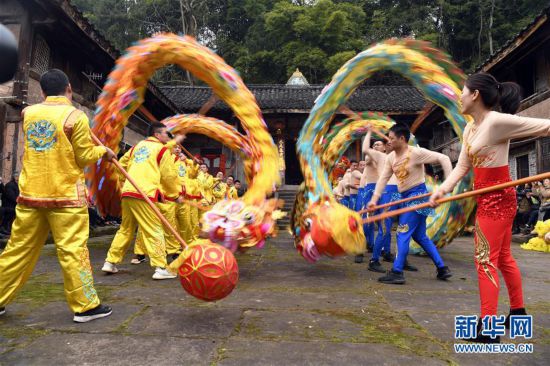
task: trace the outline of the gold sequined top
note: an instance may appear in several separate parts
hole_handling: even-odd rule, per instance
[[[397,158],[395,151],[387,155],[384,167],[376,186],[373,198],[379,198],[392,175],[395,174],[397,181],[398,191],[403,192],[409,189],[425,182],[425,177],[424,164],[438,164],[442,166],[445,176],[448,177],[452,170],[452,165],[448,156],[440,153],[431,151],[424,148],[409,146],[406,152]]]

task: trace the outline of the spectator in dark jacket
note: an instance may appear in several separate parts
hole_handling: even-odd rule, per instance
[[[3,189],[2,200],[3,215],[2,224],[0,228],[0,233],[6,235],[10,235],[11,231],[11,226],[15,218],[15,208],[17,204],[17,199],[19,195],[19,190],[18,181],[19,175],[18,173],[14,173],[11,180],[5,185]]]
[[[241,182],[239,180],[235,180],[234,185],[237,190],[238,197],[242,197],[244,195],[245,191],[245,190],[242,186]]]

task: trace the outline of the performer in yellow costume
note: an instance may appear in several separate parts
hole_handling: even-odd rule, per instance
[[[213,189],[213,195],[216,203],[224,199],[225,199],[227,192],[228,187],[226,183],[223,180],[224,175],[221,171],[217,173]]]
[[[238,199],[238,193],[237,189],[234,185],[234,178],[231,174],[227,179],[227,185],[228,187],[226,197],[227,195],[227,199]]]
[[[116,265],[122,261],[125,254],[134,237],[136,229],[139,227],[144,245],[152,266],[156,268],[152,278],[157,280],[175,278],[175,275],[166,270],[166,248],[164,232],[161,222],[130,182],[126,181],[122,188],[122,223],[112,243],[102,270],[108,273],[118,273]],[[163,201],[162,189],[165,192],[178,192],[180,188],[178,179],[174,166],[174,159],[169,150],[164,144],[170,140],[164,124],[154,123],[150,127],[150,137],[140,142],[129,151],[128,159],[122,159],[128,166],[123,166],[153,202]],[[175,139],[178,144],[184,139],[184,135],[177,135]]]
[[[202,196],[201,205],[206,208],[214,204],[215,199],[213,194],[213,190],[215,183],[214,177],[208,173],[208,168],[206,164],[202,163],[200,165],[200,170],[197,178],[199,183],[200,191]],[[199,218],[202,216],[203,210],[199,210]]]
[[[185,156],[182,154],[179,159],[185,162],[186,170],[184,178],[185,200],[189,202],[180,206],[178,214],[180,225],[180,230],[186,243],[190,243],[198,238],[199,230],[199,222],[200,216],[198,207],[202,199],[200,185],[198,178],[200,167],[194,161],[189,159],[185,160]]]
[[[183,186],[183,177],[180,176],[178,171],[179,167],[178,163],[181,150],[179,146],[175,146],[172,150],[173,154],[171,156],[173,163],[173,168],[175,172],[175,176],[177,180],[176,184],[163,185],[163,190],[165,201],[157,203],[158,208],[171,225],[175,228],[178,229],[177,210],[179,205],[176,201],[178,200],[179,196],[183,194],[182,188]],[[181,253],[182,249],[181,245],[177,240],[170,232],[171,231],[165,229],[166,253],[174,259]]]
[[[163,189],[164,200],[156,203],[159,210],[172,226],[179,230],[180,225],[179,214],[179,207],[185,203],[178,203],[177,200],[179,196],[184,194],[183,179],[185,175],[185,168],[180,169],[180,164],[179,155],[182,153],[180,148],[173,139],[164,146],[171,148],[175,171],[179,180],[177,186],[171,185]],[[171,232],[165,228],[164,233],[167,254],[173,259],[177,257],[182,250],[181,246]],[[134,246],[134,251],[135,257],[132,259],[131,264],[140,264],[146,261],[146,250],[140,230],[138,229]],[[129,153],[126,153],[121,160],[121,164],[127,161]],[[177,187],[177,191],[173,190]],[[182,163],[185,167],[185,162]]]
[[[95,162],[102,157],[110,161],[116,156],[110,149],[92,145],[88,116],[71,105],[72,90],[67,77],[61,70],[53,69],[42,75],[40,85],[46,100],[42,103],[25,108],[23,112],[23,127],[25,139],[22,173],[19,180],[20,194],[11,236],[4,251],[0,256],[0,315],[5,313],[5,307],[29,278],[36,264],[50,229],[57,248],[58,257],[63,273],[65,294],[69,307],[74,313],[74,322],[86,322],[99,318],[109,316],[112,312],[111,308],[101,304],[94,286],[87,244],[89,232],[89,218],[87,208],[87,192],[82,168]]]

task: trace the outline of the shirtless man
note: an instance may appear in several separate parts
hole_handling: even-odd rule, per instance
[[[361,188],[360,183],[361,179],[365,166],[365,161],[361,161],[355,165],[355,169],[351,171],[350,182],[350,199],[349,208],[357,211],[361,209],[356,207],[362,206],[362,202],[358,200],[359,196],[358,195],[359,189]]]
[[[369,130],[363,144],[363,151],[365,158],[372,166],[372,171],[364,175],[366,183],[370,187],[367,204],[372,197],[378,179],[384,168],[387,154],[393,151],[392,145],[381,140],[374,142],[370,149],[371,133]],[[388,218],[382,222],[378,222],[378,235],[374,241],[374,224],[370,229],[372,233],[372,239],[374,243],[372,259],[369,262],[369,270],[376,272],[385,272],[379,261],[382,251],[384,252],[382,256],[385,262],[393,262],[394,257],[391,251],[391,234],[392,218]],[[397,180],[394,174],[392,175],[380,199],[379,204],[385,204],[399,199],[400,197],[397,187]],[[394,210],[398,206],[391,206],[388,210]],[[364,232],[367,233],[367,228]]]
[[[413,197],[426,193],[424,164],[440,164],[443,168],[446,177],[448,177],[452,169],[452,165],[448,156],[422,148],[409,146],[410,131],[405,124],[396,124],[390,129],[389,136],[393,151],[387,155],[384,167],[377,182],[373,195],[368,205],[369,210],[373,208],[378,202],[388,182],[394,173],[397,178],[397,187],[403,198]],[[426,217],[434,212],[428,209],[419,209],[412,212],[405,213],[399,216],[399,226],[397,230],[397,257],[394,262],[392,270],[387,272],[387,275],[379,278],[380,282],[388,284],[405,284],[405,279],[402,271],[408,266],[410,270],[415,268],[407,264],[406,260],[409,250],[410,239],[414,239],[426,252],[436,266],[438,279],[445,280],[453,275],[444,263],[435,245],[426,234]],[[405,206],[414,206],[426,201],[428,199],[416,199],[405,204]]]
[[[352,162],[350,166],[346,171],[341,182],[341,183],[343,187],[343,197],[340,202],[343,206],[349,207],[350,195],[349,184],[351,177],[352,168],[354,163]],[[355,164],[357,164],[356,161]]]
[[[363,142],[362,151],[365,157],[365,167],[362,172],[360,180],[360,190],[359,197],[360,207],[356,210],[358,211],[366,207],[366,206],[372,197],[379,175],[379,171],[384,164],[384,161],[379,161],[384,158],[383,152],[385,147],[382,141],[376,141],[373,146],[376,152],[380,152],[380,155],[373,154],[369,154],[370,149],[371,132],[369,131]],[[363,226],[366,239],[367,249],[369,253],[372,252],[375,242],[374,232],[375,226],[374,224],[364,224]],[[362,263],[363,261],[364,255],[362,254],[355,257],[355,263]]]

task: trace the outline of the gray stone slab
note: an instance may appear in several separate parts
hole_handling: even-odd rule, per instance
[[[343,308],[358,311],[376,300],[369,296],[361,295],[349,296],[348,292],[331,292],[327,291],[311,292],[301,292],[293,288],[286,292],[283,287],[272,291],[251,289],[240,291],[238,286],[232,294],[222,301],[219,302],[221,306],[242,307],[256,309],[279,309],[302,310],[312,310],[333,309],[338,310]],[[310,291],[315,291],[315,289],[310,289]]]
[[[170,337],[114,335],[108,334],[100,335],[77,333],[75,334],[51,334],[40,338],[24,349],[17,349],[0,356],[0,363],[12,365],[160,365],[209,365],[214,349],[218,344],[214,341]]]
[[[224,347],[218,365],[228,366],[237,365],[241,366],[250,365],[310,365],[314,366],[329,365],[419,365],[428,366],[446,364],[442,360],[405,353],[395,347],[385,345],[375,344],[334,343],[322,342],[285,342],[238,340],[230,340]]]
[[[146,282],[132,281],[126,284],[122,287],[111,287],[107,296],[103,297],[105,301],[122,302],[127,302],[154,306],[165,305],[168,297],[171,303],[173,300],[179,303],[187,301],[192,301],[193,298],[184,291],[178,280],[172,280],[154,281],[147,278]]]
[[[9,307],[10,315],[0,322],[7,327],[14,326],[23,326],[29,329],[39,329],[69,332],[101,333],[112,332],[118,330],[122,324],[140,312],[144,310],[143,306],[124,303],[110,303],[109,305],[113,308],[113,312],[111,316],[86,323],[73,323],[73,314],[65,302],[53,302],[43,306],[30,313],[21,314],[13,313]]]
[[[341,257],[333,260],[325,259],[314,265],[305,262],[295,251],[288,235],[283,233],[275,240],[270,240],[264,249],[236,254],[240,269],[240,281],[233,293],[225,299],[214,303],[205,303],[187,294],[177,280],[155,281],[151,280],[152,268],[147,264],[130,266],[131,249],[120,267],[122,272],[114,276],[105,276],[100,273],[111,239],[107,237],[94,239],[90,246],[91,258],[96,283],[102,300],[115,308],[112,317],[81,325],[72,323],[72,315],[64,301],[60,271],[54,246],[46,246],[30,281],[8,307],[8,313],[0,319],[0,354],[0,364],[87,364],[126,363],[187,364],[335,364],[428,364],[454,363],[467,365],[482,364],[548,364],[550,348],[550,268],[546,254],[521,250],[518,245],[512,248],[523,275],[525,300],[528,311],[535,316],[535,353],[531,355],[456,355],[453,350],[454,316],[460,314],[478,314],[479,300],[472,238],[460,238],[440,251],[455,275],[451,281],[443,282],[435,280],[435,269],[429,258],[412,256],[409,260],[420,268],[419,273],[406,273],[407,285],[391,286],[378,283],[379,274],[367,271],[367,263],[355,264],[352,257]],[[500,309],[506,312],[508,306],[506,288],[502,285]]]
[[[239,336],[254,339],[270,339],[296,341],[327,340],[331,340],[341,342],[348,342],[359,341],[362,337],[363,326],[359,323],[357,323],[352,320],[341,317],[333,316],[329,313],[320,313],[300,311],[281,311],[283,310],[272,311],[246,310],[240,327]]]
[[[130,282],[140,279],[147,280],[153,282],[151,277],[154,272],[154,270],[149,267],[149,271],[146,273],[142,273],[137,271],[133,268],[129,266],[121,266],[118,273],[114,274],[108,274],[101,271],[101,267],[95,267],[93,275],[94,275],[94,283],[101,285],[111,286],[115,286],[124,285]]]
[[[132,334],[142,334],[168,336],[189,337],[187,336],[198,337],[219,338],[228,337],[237,326],[242,313],[241,309],[202,307],[190,308],[182,305],[180,306],[170,304],[166,304],[161,307],[152,306],[138,318],[131,322],[128,328],[128,332]]]
[[[406,311],[412,313],[417,311],[434,312],[441,312],[454,315],[474,315],[479,313],[479,296],[475,293],[468,292],[464,293],[449,293],[441,292],[437,294],[421,292],[416,292],[411,288],[410,290],[398,292],[397,291],[389,292],[382,290],[381,292],[391,307],[399,311]],[[411,297],[416,297],[415,301],[411,301]]]
[[[277,262],[275,263],[262,263],[255,271],[248,275],[240,278],[241,284],[247,287],[253,287],[259,289],[305,287],[312,289],[321,288],[346,289],[350,291],[359,291],[364,288],[365,282],[360,280],[356,281],[351,281],[357,278],[349,269],[344,266],[334,265],[330,262],[314,264],[300,263],[304,260],[299,257],[294,262],[290,263]]]

